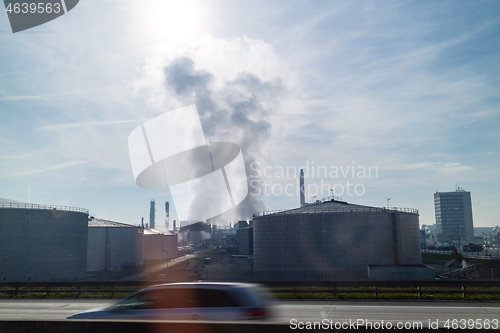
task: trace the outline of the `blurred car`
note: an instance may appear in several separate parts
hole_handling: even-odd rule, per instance
[[[141,290],[131,295],[109,307],[94,309],[69,316],[68,319],[126,319],[149,320],[211,320],[215,321],[252,320],[263,320],[275,318],[273,302],[266,294],[263,288],[254,284],[231,283],[172,283],[153,286]]]

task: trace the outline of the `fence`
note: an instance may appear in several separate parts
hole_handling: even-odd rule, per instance
[[[317,281],[313,282],[303,281],[267,281],[262,283],[267,286],[275,293],[330,293],[335,295],[340,294],[372,294],[376,296],[379,294],[396,294],[417,295],[422,298],[422,294],[460,294],[464,297],[469,294],[500,294],[500,281],[483,280],[441,281],[431,280],[433,281]]]
[[[0,203],[0,208],[30,209],[51,210],[59,210],[68,211],[79,212],[87,214],[90,212],[87,209],[75,207],[66,206],[50,205],[41,205],[37,204],[21,203]]]
[[[471,294],[492,294],[500,295],[500,280],[468,280],[436,281],[431,281],[267,281],[255,282],[266,286],[274,293],[310,294],[315,293],[329,293],[334,295],[341,294],[372,294],[376,296],[380,294],[402,294],[413,295],[418,294],[418,298],[424,294],[460,294],[464,297]],[[110,293],[112,298],[115,294],[131,293],[147,286],[157,284],[158,281],[123,281],[119,282],[17,282],[0,282],[0,293],[20,294],[25,293],[78,293]]]
[[[500,258],[500,249],[496,248],[494,249],[490,249],[486,248],[482,251],[476,251],[466,252],[461,249],[457,249],[458,252],[462,254],[465,258]],[[422,253],[439,254],[451,255],[453,252],[453,250],[449,250],[433,249],[425,248],[420,250]]]
[[[312,205],[290,210],[278,210],[258,212],[253,214],[253,217],[259,217],[269,215],[282,215],[305,214],[313,214],[330,213],[367,212],[401,212],[405,213],[418,214],[418,210],[410,208],[402,208],[396,207],[384,208],[363,206],[359,206],[349,205],[345,207],[337,206],[316,207],[313,203]]]

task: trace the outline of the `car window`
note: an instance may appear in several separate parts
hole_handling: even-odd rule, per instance
[[[213,289],[199,289],[198,294],[199,300],[202,307],[236,307],[240,305],[235,299],[229,292],[221,290]]]
[[[175,288],[167,289],[154,291],[151,295],[154,308],[160,309],[171,308],[189,308],[200,307],[197,295],[196,290],[191,288]]]

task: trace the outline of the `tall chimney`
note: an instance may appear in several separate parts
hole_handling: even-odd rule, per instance
[[[155,227],[155,201],[154,199],[150,201],[150,211],[149,228],[154,229]]]
[[[300,207],[303,207],[305,203],[305,196],[304,179],[304,172],[302,168],[300,171]]]
[[[166,201],[165,206],[165,231],[169,231],[169,203],[170,202]]]

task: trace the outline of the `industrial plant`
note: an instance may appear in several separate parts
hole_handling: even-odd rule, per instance
[[[0,248],[2,255],[0,263],[0,278],[10,281],[95,279],[114,278],[122,276],[120,272],[133,271],[168,261],[200,249],[217,249],[213,258],[231,257],[228,263],[242,262],[246,268],[244,279],[267,280],[425,280],[434,278],[434,270],[422,264],[421,245],[418,210],[409,208],[375,207],[353,204],[336,197],[329,197],[306,204],[305,196],[304,171],[300,171],[300,199],[298,208],[286,210],[257,212],[250,221],[239,221],[234,228],[224,229],[199,221],[179,221],[179,231],[173,220],[173,231],[169,231],[170,221],[170,205],[165,201],[165,231],[156,230],[155,201],[151,200],[149,206],[149,223],[144,224],[144,219],[136,226],[89,216],[88,211],[79,208],[14,204],[0,206]],[[211,276],[232,276],[226,271],[217,273],[216,265],[211,267]],[[441,199],[440,204],[444,207],[445,199]],[[218,260],[207,260],[208,265]]]

